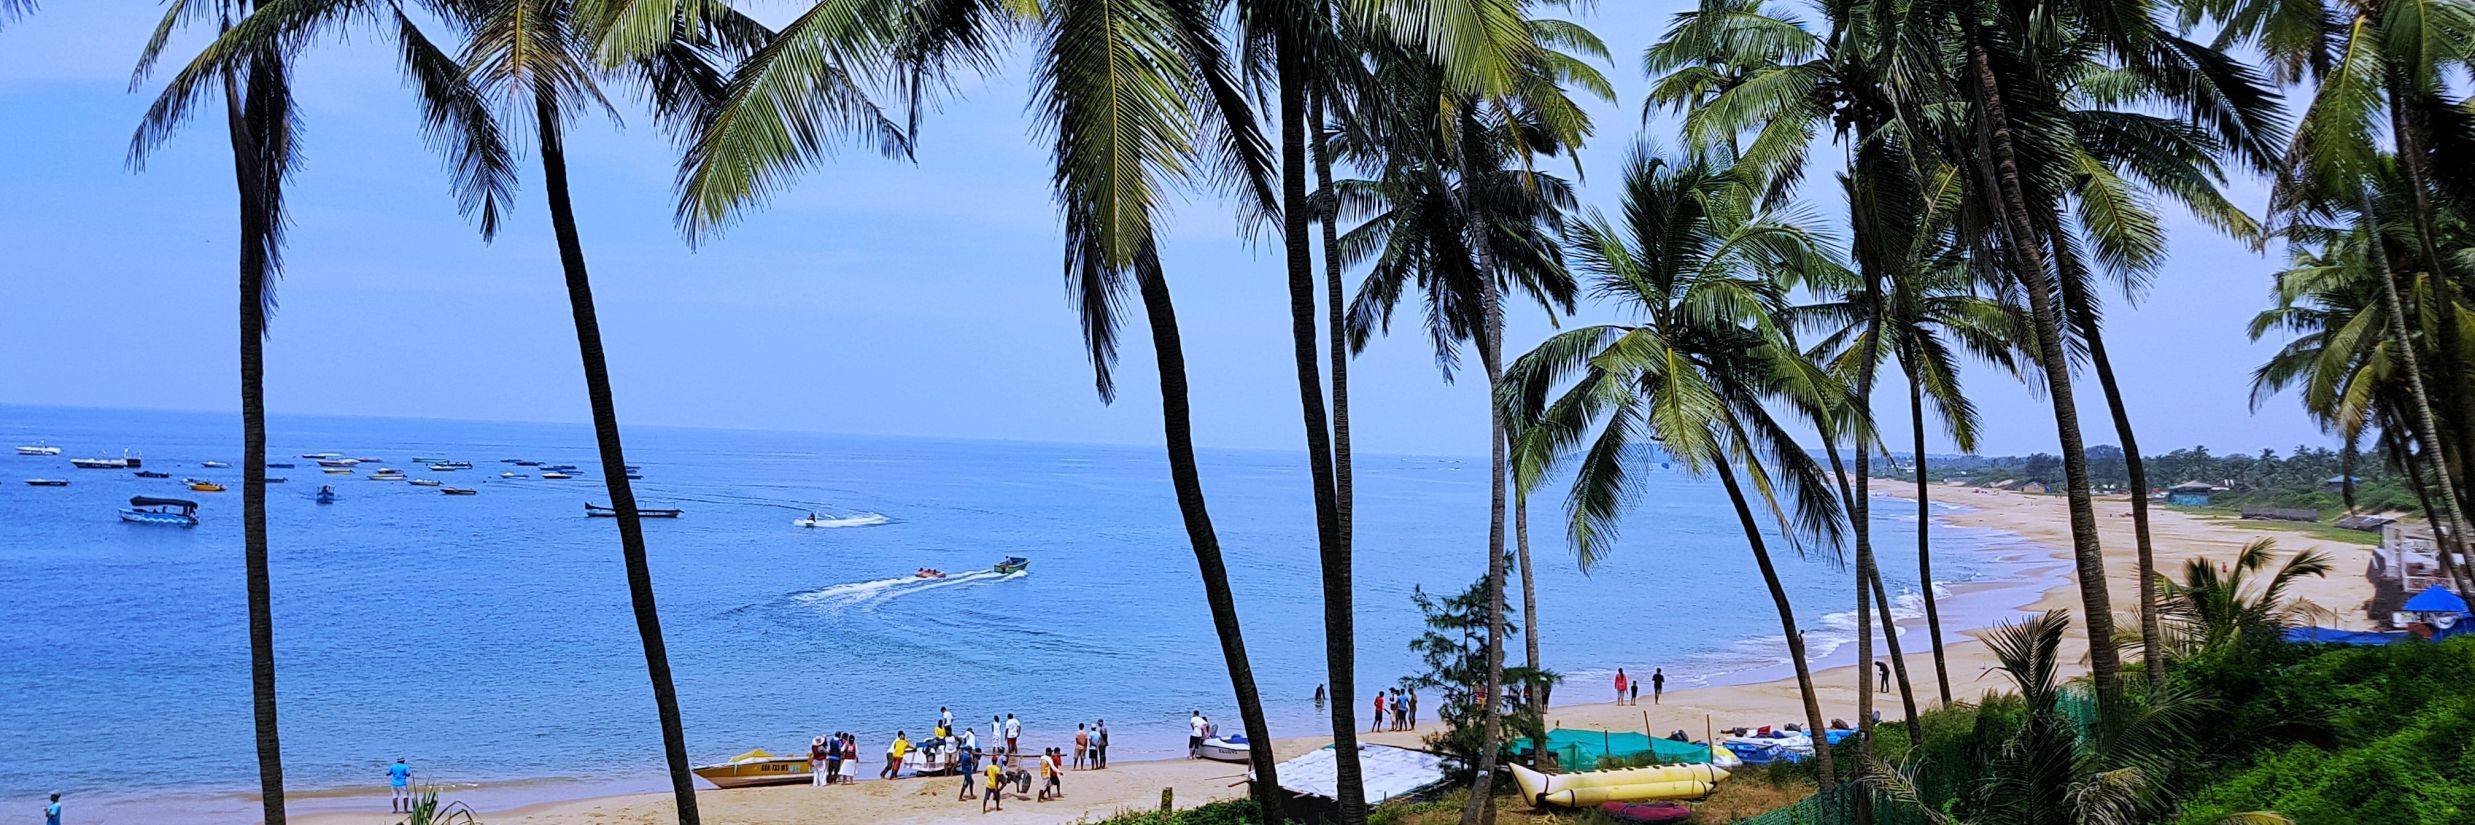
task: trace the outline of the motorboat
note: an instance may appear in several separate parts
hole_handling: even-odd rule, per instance
[[[510,471],[503,471],[498,477],[504,479],[528,479],[531,477],[527,474]]]
[[[348,468],[356,466],[361,462],[356,458],[321,458],[316,461],[321,467],[330,468]]]
[[[134,477],[156,479],[169,478],[169,472],[140,470],[133,473]]]
[[[1229,734],[1205,739],[1201,744],[1198,753],[1202,758],[1225,762],[1244,763],[1250,762],[1251,756],[1250,741],[1242,734]]]
[[[43,441],[39,441],[31,445],[21,445],[16,448],[16,454],[23,456],[56,456],[61,454],[61,448],[49,445]]]
[[[993,566],[992,570],[999,574],[1010,574],[1025,571],[1028,565],[1028,558],[1016,556],[1009,556]]]
[[[200,523],[195,514],[199,504],[188,500],[139,496],[129,499],[129,507],[119,511],[119,520],[132,523],[170,526],[195,527]]]
[[[639,507],[636,512],[640,518],[655,518],[674,519],[680,517],[682,511],[674,508],[645,508]],[[612,518],[619,516],[618,511],[613,508],[587,503],[585,507],[588,517]]]
[[[302,454],[299,458],[321,461],[343,459],[343,454],[335,452],[318,452],[320,453]]]
[[[401,481],[406,479],[405,474],[400,470],[393,468],[381,467],[374,471],[372,475],[368,477],[372,480],[389,481]]]
[[[574,476],[563,472],[553,471],[544,471],[540,477],[547,480],[552,480],[569,479]]]
[[[355,473],[354,469],[347,467],[327,467],[322,469],[322,472],[330,475],[349,475]]]
[[[384,459],[376,457],[358,457],[357,460],[361,463],[380,463]]]
[[[775,755],[760,748],[736,756],[725,762],[691,768],[694,774],[721,789],[806,783],[811,781],[813,767],[805,755]]]
[[[231,467],[231,463],[220,461],[209,460],[200,463],[202,468],[217,469]]]
[[[552,465],[547,465],[545,469],[558,471],[573,472],[578,471],[578,466],[571,464],[556,464]]]
[[[517,459],[510,462],[517,466],[534,467],[541,466],[542,462],[534,460]]]
[[[461,468],[454,466],[453,464],[443,463],[432,463],[427,467],[434,472],[450,472]]]
[[[915,578],[926,579],[941,579],[946,578],[948,574],[940,570],[922,567],[915,571]]]
[[[69,481],[61,479],[35,478],[25,480],[24,483],[29,486],[46,487],[65,487],[69,485]]]
[[[411,486],[428,487],[439,487],[443,483],[434,479],[423,479],[417,478],[407,481]]]
[[[443,463],[448,459],[433,457],[415,457],[410,460],[420,464]]]
[[[452,460],[447,461],[437,462],[453,469],[472,469],[473,465],[469,461]]]
[[[223,485],[201,480],[191,480],[188,486],[190,490],[197,492],[221,492],[227,490]]]
[[[292,463],[268,463],[263,466],[269,469],[293,469],[296,465]]]
[[[136,468],[142,466],[142,459],[132,452],[125,450],[123,456],[118,458],[80,458],[71,460],[72,466],[81,469],[117,469]]]
[[[453,496],[471,496],[477,494],[477,490],[469,488],[453,487],[445,487],[440,489],[443,494]]]

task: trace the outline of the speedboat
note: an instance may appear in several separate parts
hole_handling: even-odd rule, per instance
[[[452,460],[448,461],[437,462],[453,469],[472,469],[473,465],[469,461]]]
[[[433,457],[415,457],[411,459],[414,463],[426,464],[444,462],[448,459]]]
[[[922,567],[915,571],[915,577],[922,579],[942,579],[947,577],[946,573],[940,570]]]
[[[778,756],[760,748],[736,756],[725,762],[692,768],[694,774],[721,789],[805,783],[811,781],[812,766],[805,755]]]
[[[232,465],[227,462],[210,460],[201,463],[200,467],[213,469],[220,468],[228,468]]]
[[[29,486],[46,487],[65,487],[69,485],[68,480],[41,478],[26,479],[25,484]]]
[[[342,453],[332,452],[318,452],[320,453],[302,454],[300,458],[322,461],[331,460],[335,460],[343,458]]]
[[[189,489],[198,492],[224,492],[226,488],[222,485],[202,480],[190,480]]]
[[[292,469],[296,465],[292,463],[268,463],[263,466],[269,469]]]
[[[520,459],[510,462],[517,466],[534,467],[541,466],[542,462],[534,460],[528,460]]]
[[[348,468],[353,467],[361,463],[358,459],[346,458],[321,458],[316,461],[321,467],[330,468]]]
[[[407,482],[412,486],[429,487],[438,487],[443,483],[434,479],[411,479]]]
[[[531,477],[528,474],[518,473],[510,471],[504,471],[498,475],[503,479],[528,479]]]
[[[50,445],[43,441],[39,441],[31,445],[21,445],[16,448],[16,454],[23,456],[56,456],[61,453],[61,449]]]
[[[129,499],[130,506],[119,511],[120,520],[131,523],[189,527],[196,527],[200,521],[195,515],[198,504],[187,500],[139,496]]]
[[[674,519],[680,517],[682,511],[678,509],[650,508],[639,507],[637,511],[640,518],[659,518]],[[618,511],[613,508],[587,503],[585,507],[588,517],[612,518],[619,516]]]
[[[471,488],[449,487],[445,487],[441,489],[442,494],[453,496],[469,496],[476,495],[477,491]]]
[[[451,464],[440,462],[442,463],[433,463],[429,465],[429,469],[436,472],[449,472],[457,470],[459,468]]]
[[[141,462],[127,455],[120,458],[83,458],[71,459],[72,466],[81,469],[118,469],[133,468],[141,466]]]
[[[1202,758],[1225,762],[1246,763],[1251,759],[1250,743],[1243,734],[1229,734],[1206,739],[1202,742],[1198,753]]]
[[[168,472],[139,470],[134,472],[133,475],[138,478],[150,478],[154,479],[169,478]]]
[[[323,473],[331,475],[349,475],[354,473],[353,469],[349,467],[327,467],[322,469]]]
[[[569,474],[563,472],[553,471],[546,471],[541,474],[541,478],[550,480],[567,479],[574,477]]]
[[[370,480],[377,481],[406,481],[408,477],[399,471],[387,471],[383,470],[366,477]]]
[[[1009,556],[992,567],[993,571],[999,574],[1010,574],[1027,570],[1028,559],[1017,556]]]

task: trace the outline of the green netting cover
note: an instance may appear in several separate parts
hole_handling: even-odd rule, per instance
[[[1603,755],[1629,760],[1637,754],[1652,753],[1660,763],[1708,763],[1711,755],[1705,746],[1652,737],[1638,732],[1616,732],[1580,729],[1556,729],[1548,732],[1546,747],[1565,771],[1593,770]],[[1537,745],[1534,741],[1523,741],[1518,747],[1524,754]]]

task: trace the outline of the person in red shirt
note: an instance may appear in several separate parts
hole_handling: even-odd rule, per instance
[[[1624,670],[1619,668],[1614,679],[1614,686],[1617,696],[1617,703],[1620,705],[1624,704],[1629,680]]]
[[[1370,732],[1380,731],[1385,717],[1386,703],[1386,695],[1383,691],[1379,690],[1373,701],[1374,722],[1370,728]]]

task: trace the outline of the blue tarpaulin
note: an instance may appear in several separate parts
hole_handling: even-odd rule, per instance
[[[2385,632],[2358,631],[2308,626],[2288,629],[2285,637],[2288,642],[2313,642],[2373,646],[2389,644],[2408,638],[2409,634],[2401,631]]]
[[[2401,610],[2405,612],[2422,613],[2466,613],[2469,609],[2468,602],[2438,584],[2433,586],[2409,599],[2402,605]]]

